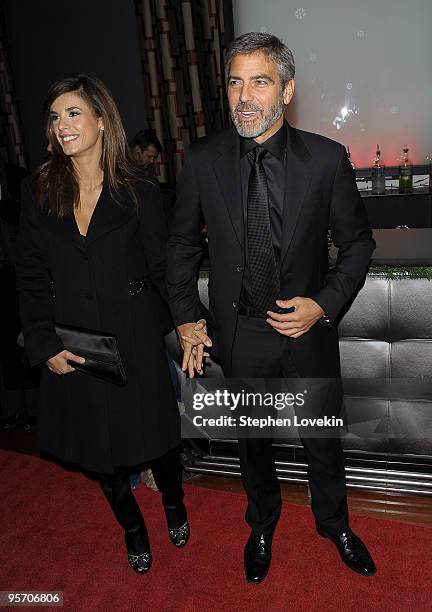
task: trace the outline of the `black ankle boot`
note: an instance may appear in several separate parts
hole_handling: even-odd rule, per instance
[[[190,534],[190,529],[187,517],[187,511],[182,501],[178,505],[168,505],[164,506],[164,509],[168,526],[168,530],[171,541],[177,547],[183,547],[187,544]]]
[[[128,554],[128,562],[134,571],[141,574],[148,572],[152,564],[152,557],[148,535],[146,527],[143,522],[138,528],[125,530],[125,542]]]

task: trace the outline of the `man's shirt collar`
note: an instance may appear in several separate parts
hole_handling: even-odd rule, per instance
[[[285,122],[284,122],[280,129],[272,136],[259,146],[260,146],[284,163],[286,154],[287,136],[287,128]],[[240,137],[240,157],[242,158],[255,148],[259,144],[252,138],[248,138]]]

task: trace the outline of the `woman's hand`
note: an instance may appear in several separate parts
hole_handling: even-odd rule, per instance
[[[46,364],[50,371],[56,374],[61,375],[70,373],[76,370],[67,362],[70,361],[75,362],[81,364],[85,364],[85,358],[78,356],[67,350],[63,350],[63,351],[48,360],[47,360]]]
[[[181,346],[184,352],[183,354],[182,371],[188,371],[190,378],[193,378],[195,370],[201,375],[203,374],[203,358],[210,355],[205,351],[204,346],[211,347],[212,343],[207,334],[206,319],[201,319],[195,323],[187,323],[177,327],[177,331]]]

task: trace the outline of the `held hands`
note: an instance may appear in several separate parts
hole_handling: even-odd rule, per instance
[[[210,354],[204,351],[204,346],[211,347],[212,343],[210,339],[207,335],[206,320],[201,318],[197,323],[188,323],[178,326],[177,330],[180,342],[183,349],[182,371],[188,371],[189,377],[193,379],[195,370],[202,376],[203,371],[202,367],[204,358]]]
[[[294,307],[295,311],[283,314],[279,314],[271,311],[267,311],[269,318],[265,320],[277,331],[281,334],[293,338],[297,338],[306,333],[324,314],[324,310],[315,301],[310,298],[299,297],[295,297],[289,300],[276,300],[276,304],[281,308],[290,308]]]
[[[52,372],[59,375],[67,374],[76,371],[68,362],[69,361],[75,362],[81,364],[85,364],[85,359],[81,357],[74,354],[67,350],[63,350],[63,351],[46,361],[46,365],[50,370]]]

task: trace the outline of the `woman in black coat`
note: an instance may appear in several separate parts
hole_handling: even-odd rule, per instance
[[[180,443],[179,414],[166,359],[160,310],[165,291],[165,253],[166,231],[158,187],[142,178],[129,156],[126,138],[119,114],[110,92],[98,79],[80,74],[53,84],[47,99],[47,134],[52,150],[51,158],[23,188],[22,211],[17,268],[20,307],[26,350],[31,365],[42,365],[39,435],[41,449],[98,474],[99,481],[118,521],[124,529],[129,562],[135,571],[142,573],[151,568],[151,553],[145,523],[129,484],[129,468],[149,461],[162,497],[170,538],[177,547],[185,545],[190,534],[184,504],[178,448]],[[118,386],[76,370],[73,366],[85,360],[67,350],[54,330],[54,322],[116,335],[127,378],[126,386]]]

